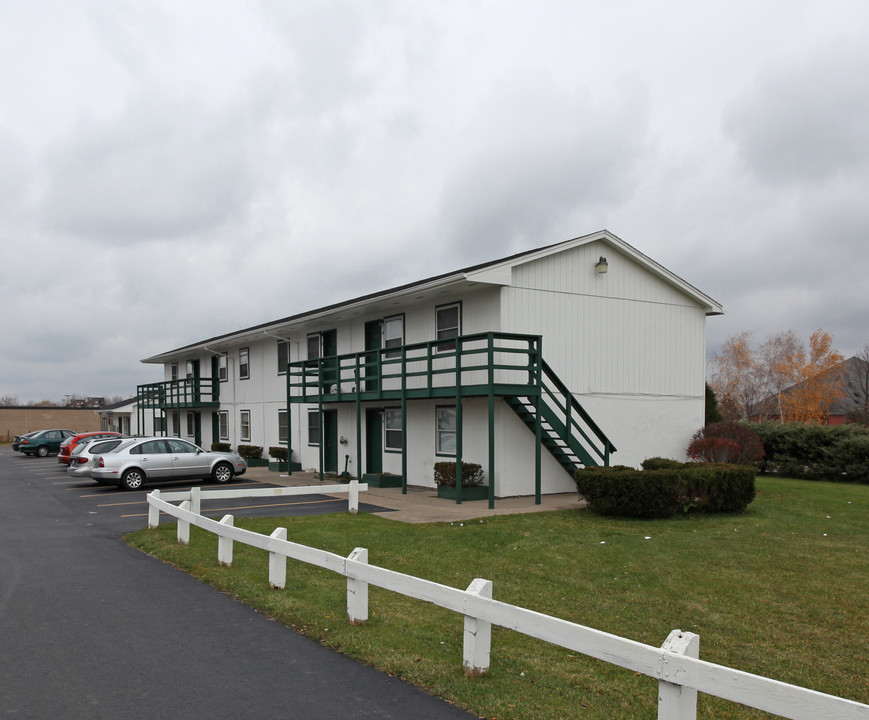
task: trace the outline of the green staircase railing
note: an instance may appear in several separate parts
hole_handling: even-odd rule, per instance
[[[536,435],[539,414],[541,443],[570,474],[581,466],[608,465],[615,447],[542,357],[540,336],[491,332],[289,363],[287,367],[288,402],[313,404],[373,401],[404,401],[416,399],[468,397],[493,395],[502,397]]]

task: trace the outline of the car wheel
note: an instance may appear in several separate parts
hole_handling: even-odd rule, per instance
[[[130,469],[124,473],[120,481],[120,486],[126,490],[137,490],[141,488],[145,480],[145,475],[141,470],[135,469]]]
[[[233,478],[234,472],[232,467],[230,464],[222,462],[215,466],[212,472],[212,478],[215,483],[227,483]]]
[[[47,446],[39,446],[37,450],[37,455],[40,457],[44,457],[48,456],[49,452],[49,450]]]

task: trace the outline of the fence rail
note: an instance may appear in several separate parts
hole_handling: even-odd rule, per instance
[[[286,540],[286,528],[277,528],[270,537],[235,527],[231,514],[218,521],[202,516],[198,511],[202,499],[230,498],[291,494],[349,493],[350,512],[354,512],[353,497],[368,486],[352,480],[349,485],[203,491],[196,487],[187,492],[161,494],[157,489],[148,495],[150,528],[157,527],[161,510],[178,520],[177,541],[188,544],[190,524],[219,535],[218,560],[224,565],[232,564],[232,542],[239,542],[269,552],[269,582],[275,588],[285,588],[287,558],[291,558],[339,573],[347,578],[347,612],[350,623],[364,623],[368,618],[368,585],[373,585],[451,610],[464,616],[463,666],[467,675],[476,676],[488,672],[491,648],[491,625],[497,625],[658,679],[658,720],[696,720],[696,691],[709,694],[793,720],[869,720],[869,705],[819,692],[698,659],[699,636],[675,629],[659,648],[493,599],[491,580],[475,579],[465,591],[369,564],[367,548],[357,548],[347,557]],[[170,500],[182,502],[174,506]]]

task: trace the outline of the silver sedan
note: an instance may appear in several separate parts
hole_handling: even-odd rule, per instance
[[[245,474],[247,467],[245,461],[236,453],[207,451],[181,438],[162,437],[158,438],[142,438],[126,441],[110,451],[94,457],[91,464],[90,476],[99,483],[114,483],[123,489],[134,490],[140,489],[146,482],[195,479],[209,479],[219,483],[229,482],[235,476]]]

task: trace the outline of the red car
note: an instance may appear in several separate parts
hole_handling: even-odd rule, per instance
[[[68,465],[70,464],[70,457],[72,452],[76,445],[83,441],[88,440],[106,439],[118,437],[122,437],[121,433],[106,431],[91,431],[93,432],[80,433],[65,439],[62,443],[58,452],[57,458],[58,462]]]

